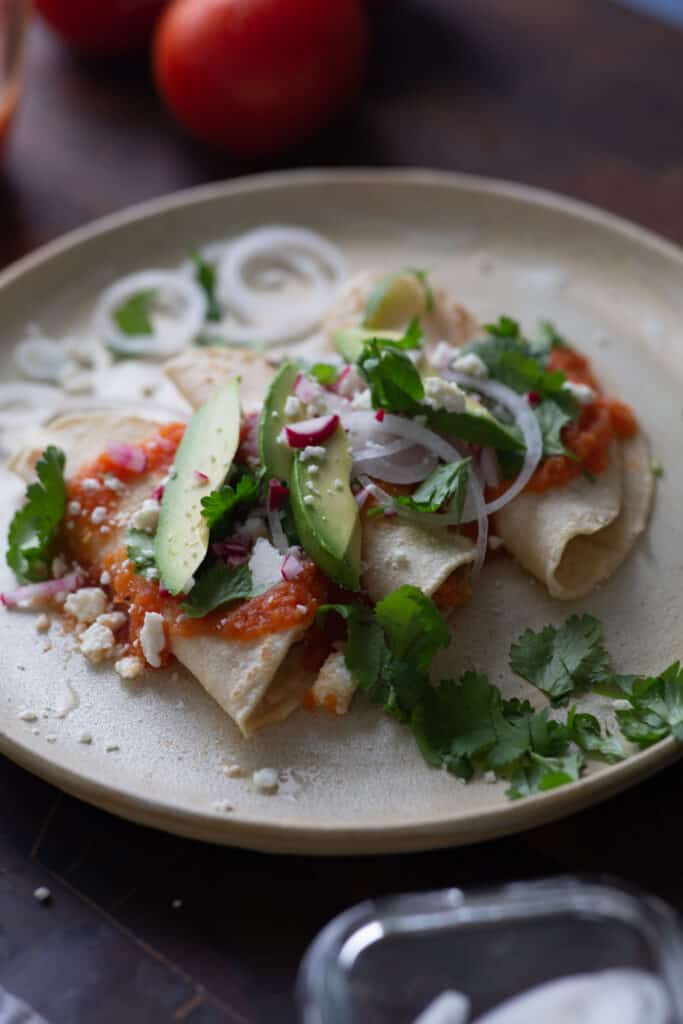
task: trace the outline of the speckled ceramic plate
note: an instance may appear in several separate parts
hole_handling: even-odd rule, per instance
[[[672,244],[596,210],[543,192],[475,178],[420,172],[314,172],[261,176],[176,195],[103,220],[43,249],[0,275],[0,350],[4,380],[11,376],[11,346],[36,319],[46,331],[83,330],[98,290],[117,275],[141,268],[175,263],[199,243],[268,222],[306,225],[338,241],[355,267],[378,263],[425,265],[482,319],[504,311],[528,323],[549,316],[591,356],[601,377],[636,408],[666,473],[659,485],[650,530],[624,566],[588,600],[558,605],[511,562],[500,558],[485,570],[470,605],[458,616],[456,639],[442,668],[452,674],[476,664],[510,693],[522,691],[505,668],[509,643],[522,629],[560,620],[578,608],[601,617],[617,666],[627,671],[661,669],[683,648],[683,476],[679,463],[683,429],[683,257]],[[462,784],[424,764],[408,731],[359,701],[346,718],[301,712],[247,743],[202,689],[182,672],[149,675],[144,683],[124,684],[108,669],[92,670],[53,627],[47,652],[32,615],[2,614],[0,618],[0,748],[10,758],[68,791],[117,814],[184,835],[264,850],[306,853],[380,853],[461,844],[521,830],[569,813],[633,784],[677,757],[681,748],[669,740],[614,767],[594,767],[580,782],[524,801],[508,802],[504,784]],[[258,794],[248,779],[253,769],[269,766],[281,772],[278,796]],[[2,478],[4,521],[21,486]],[[229,778],[222,769],[237,761],[245,777]],[[19,716],[28,708],[39,717],[30,723]],[[84,731],[93,736],[89,746],[78,741]],[[4,568],[0,588],[11,585]]]

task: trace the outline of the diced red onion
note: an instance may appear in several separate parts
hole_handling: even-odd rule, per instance
[[[194,469],[193,471],[193,475],[196,485],[204,485],[209,482],[209,477],[205,472]]]
[[[268,490],[268,510],[276,510],[282,508],[288,498],[289,490],[287,486],[277,479],[273,478],[269,481]]]
[[[154,490],[151,497],[159,503],[162,501],[165,489],[165,484],[159,484]]]
[[[299,373],[295,381],[294,388],[294,393],[304,405],[306,405],[316,400],[320,395],[322,390],[305,373]]]
[[[511,411],[517,424],[522,432],[526,448],[523,464],[520,472],[511,485],[504,493],[486,506],[486,512],[489,516],[509,503],[523,490],[535,471],[542,457],[543,449],[543,441],[538,421],[524,396],[520,396],[514,391],[498,382],[476,378],[451,371],[445,371],[444,375],[466,389],[476,390],[497,402]]]
[[[298,449],[317,445],[326,440],[333,434],[339,424],[339,416],[335,414],[330,414],[285,426],[285,432],[289,446]]]
[[[355,366],[347,365],[342,371],[338,379],[332,389],[340,396],[348,399],[367,386],[357,370]]]
[[[362,508],[370,495],[370,493],[366,486],[355,493],[355,499],[357,503],[359,508]]]
[[[285,556],[281,568],[281,572],[282,576],[285,581],[290,581],[298,577],[304,569],[303,563],[298,556],[298,549],[291,549]]]
[[[12,592],[0,594],[0,603],[7,608],[28,607],[45,602],[59,594],[72,592],[78,589],[84,582],[84,575],[79,571],[75,571],[60,578],[38,583],[26,585],[18,588]]]
[[[375,415],[375,420],[380,423],[384,422],[385,416],[385,411],[383,408],[379,408]]]
[[[245,536],[234,536],[223,541],[217,542],[211,545],[212,552],[218,557],[226,561],[232,568],[245,563],[248,559],[252,548],[252,543],[251,539]]]
[[[540,404],[542,400],[542,397],[540,393],[536,391],[531,391],[527,393],[526,397],[529,404],[532,408]]]
[[[114,441],[108,441],[106,448],[107,452],[115,465],[130,472],[139,474],[145,472],[148,464],[148,460],[147,453],[142,449],[138,447],[124,442]]]

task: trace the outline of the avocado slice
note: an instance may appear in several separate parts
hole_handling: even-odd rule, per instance
[[[426,312],[429,304],[428,293],[416,275],[408,271],[401,271],[389,275],[380,281],[372,292],[366,304],[363,322],[363,327],[373,329],[399,329],[415,317]]]
[[[239,443],[240,425],[239,385],[238,379],[232,379],[217,391],[191,418],[177,452],[171,477],[164,490],[155,545],[155,557],[162,585],[173,595],[183,591],[206,555],[209,539],[209,527],[202,513],[201,499],[222,484],[232,464]],[[206,482],[198,481],[196,471],[206,475]]]
[[[337,330],[334,336],[335,346],[338,352],[347,363],[355,363],[361,355],[365,343],[370,339],[378,337],[399,342],[403,336],[401,331],[380,330],[373,330],[360,327],[350,327]]]
[[[360,588],[361,527],[358,506],[350,488],[352,461],[346,433],[340,426],[324,445],[325,454],[319,458],[307,459],[304,452],[297,452],[293,463],[290,484],[291,505],[296,527],[304,549],[329,578],[345,588],[355,591]]]
[[[274,478],[286,481],[289,476],[292,458],[292,453],[289,447],[279,443],[278,438],[285,424],[284,406],[291,393],[300,370],[292,361],[286,361],[281,366],[271,382],[263,407],[259,428],[259,450],[261,462],[266,471],[268,480]]]
[[[506,425],[496,418],[480,403],[470,396],[466,396],[466,410],[461,413],[455,413],[442,409],[434,409],[424,405],[423,411],[431,428],[447,435],[451,435],[471,443],[510,452],[521,453],[525,452],[525,445],[520,432],[516,427]]]

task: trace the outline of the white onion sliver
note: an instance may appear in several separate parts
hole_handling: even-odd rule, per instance
[[[374,429],[378,435],[383,431],[388,435],[406,438],[432,452],[445,462],[450,463],[457,461],[462,457],[460,450],[453,444],[445,440],[431,430],[417,423],[413,420],[392,414],[386,414],[381,422],[377,421],[373,412],[349,412],[341,414],[342,424],[347,431]]]
[[[470,466],[468,495],[472,498],[474,504],[478,530],[474,561],[471,573],[472,577],[476,577],[483,566],[487,551],[488,537],[488,518],[483,488],[476,469],[473,462]]]
[[[270,508],[267,513],[267,520],[273,544],[280,554],[285,555],[290,547],[289,542],[282,526],[282,514],[280,509]]]
[[[70,362],[69,358],[62,344],[54,340],[41,336],[27,338],[16,344],[14,351],[14,360],[23,375],[32,380],[59,382]]]
[[[354,448],[353,438],[351,435],[350,440],[354,456],[359,461],[364,461],[383,460],[400,453],[416,447],[411,441],[405,439],[401,440],[389,441],[385,444],[380,444],[371,447],[366,440],[365,447]]]
[[[486,381],[452,371],[444,371],[444,375],[465,389],[476,390],[498,402],[510,410],[522,432],[526,446],[526,452],[520,473],[504,493],[486,506],[486,511],[489,516],[509,503],[523,490],[535,471],[541,459],[543,451],[543,440],[538,422],[525,397],[519,395],[509,388],[495,381]]]
[[[259,347],[280,343],[312,332],[323,317],[338,286],[348,275],[347,264],[340,250],[322,236],[306,229],[282,226],[255,229],[240,237],[225,248],[218,267],[218,292],[221,299],[244,323],[210,325],[207,332],[213,337],[219,337],[229,344]],[[287,316],[277,312],[273,299],[271,278],[268,290],[253,288],[247,284],[245,271],[250,262],[268,259],[275,260],[279,267],[286,267],[309,282],[309,295],[294,304],[288,299]],[[270,317],[271,324],[262,322],[265,315]],[[267,269],[260,272],[261,284]]]
[[[488,447],[482,449],[480,459],[480,468],[485,486],[497,487],[500,482],[500,474],[495,449]]]
[[[124,355],[166,358],[175,354],[190,344],[199,333],[205,321],[207,309],[207,299],[204,291],[192,278],[181,272],[150,270],[129,275],[117,281],[104,291],[98,301],[95,311],[95,329],[102,340]],[[117,324],[114,315],[121,306],[135,295],[151,291],[176,295],[182,300],[184,308],[180,314],[174,315],[171,322],[164,326],[163,332],[155,330],[149,335],[131,335],[122,331]]]
[[[371,473],[376,477],[389,483],[402,484],[420,483],[436,468],[437,458],[433,455],[426,454],[421,458],[403,463],[395,459],[383,458],[359,459],[354,456],[354,470],[364,473]]]

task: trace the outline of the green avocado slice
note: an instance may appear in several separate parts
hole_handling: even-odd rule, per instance
[[[293,516],[302,545],[312,559],[331,580],[350,590],[357,591],[360,587],[361,530],[358,506],[350,487],[352,461],[346,433],[340,426],[323,446],[324,454],[309,459],[306,449],[297,452],[294,458],[290,482],[290,493]]]
[[[421,315],[427,311],[429,304],[429,292],[414,273],[406,270],[390,274],[380,281],[371,293],[365,308],[363,327],[377,330],[382,328],[399,329],[417,316]]]
[[[217,391],[191,418],[177,452],[173,471],[164,491],[155,543],[155,558],[162,584],[172,595],[183,591],[206,555],[209,541],[209,527],[202,513],[201,499],[222,484],[231,466],[239,443],[240,425],[239,382],[233,378]],[[207,479],[197,477],[198,473],[205,475]]]
[[[281,366],[271,382],[263,407],[259,427],[259,450],[261,462],[269,479],[275,478],[286,481],[289,477],[293,451],[286,445],[281,444],[278,439],[285,424],[284,406],[291,393],[300,370],[292,361],[286,361]]]

